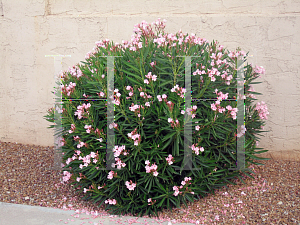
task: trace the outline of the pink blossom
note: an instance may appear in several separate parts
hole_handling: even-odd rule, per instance
[[[215,111],[217,110],[216,106],[214,105],[216,104],[211,104],[211,109]]]
[[[161,95],[157,95],[158,100],[161,102],[162,100]]]
[[[232,107],[229,105],[227,105],[226,108],[228,110],[232,110]]]
[[[114,171],[110,171],[107,177],[109,179],[113,179],[113,177]]]

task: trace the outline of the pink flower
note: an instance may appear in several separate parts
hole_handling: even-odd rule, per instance
[[[72,174],[67,171],[65,171],[64,170],[63,175],[64,173],[63,182],[67,182],[71,177]]]
[[[113,179],[114,171],[110,171],[107,177],[109,179]]]
[[[162,101],[161,95],[158,95],[157,97],[160,102]]]
[[[232,107],[229,105],[227,105],[226,108],[228,110],[232,110]]]
[[[95,152],[91,152],[90,155],[91,158],[95,158],[96,156]]]
[[[211,109],[215,111],[216,111],[217,108],[216,108],[215,104],[211,104]]]
[[[117,201],[114,199],[110,200],[112,199],[107,199],[109,200],[105,200],[106,205],[107,203],[115,205],[117,204]]]
[[[255,73],[264,74],[265,74],[265,70],[261,65],[260,67],[256,66],[254,70]]]

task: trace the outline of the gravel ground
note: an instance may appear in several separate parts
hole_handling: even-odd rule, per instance
[[[188,208],[183,204],[180,209],[176,209],[172,211],[166,210],[160,213],[159,219],[162,221],[170,221],[174,224],[188,222],[198,224],[293,224],[300,225],[300,162],[292,162],[274,159],[267,161],[258,161],[264,163],[264,166],[260,166],[252,165],[256,174],[255,179],[245,178],[245,184],[238,180],[236,181],[237,185],[229,185],[229,189],[224,188],[219,191],[193,203],[188,203]],[[80,210],[80,212],[88,212],[97,211],[103,215],[110,215],[103,211],[103,207],[98,208],[90,203],[84,201],[77,198],[75,192],[68,186],[60,183],[61,179],[60,171],[52,170],[54,147],[44,147],[32,145],[25,145],[14,143],[0,141],[0,153],[1,157],[0,166],[0,201],[3,202],[47,207],[58,208],[68,208],[74,210]]]

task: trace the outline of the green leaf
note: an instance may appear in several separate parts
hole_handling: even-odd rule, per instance
[[[125,60],[122,60],[122,64],[124,64],[129,67],[133,70],[139,74],[140,73],[139,69],[134,66]],[[128,73],[124,71],[126,70],[122,69],[123,72]]]
[[[132,82],[133,83],[137,85],[141,86],[142,84],[136,80],[135,80],[132,78],[128,76],[126,78]]]

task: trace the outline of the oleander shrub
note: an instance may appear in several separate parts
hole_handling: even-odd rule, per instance
[[[257,147],[259,137],[267,117],[268,111],[264,102],[254,104],[255,96],[261,94],[254,91],[252,85],[261,82],[252,82],[264,72],[263,68],[246,63],[247,55],[239,49],[232,51],[227,50],[215,40],[211,44],[205,39],[179,32],[175,34],[165,33],[165,21],[158,20],[150,24],[144,21],[135,26],[131,41],[124,41],[120,44],[105,40],[96,42],[96,47],[85,56],[85,61],[61,73],[63,102],[62,121],[63,132],[59,133],[63,138],[63,181],[74,185],[77,191],[86,193],[84,199],[101,205],[105,204],[105,209],[116,214],[153,215],[165,208],[171,209],[203,197],[228,184],[235,184],[234,179],[242,179],[244,174],[252,178],[253,171],[248,169],[251,164],[261,164],[253,160],[267,160],[254,155],[268,151]],[[244,63],[244,77],[245,127],[237,134],[237,69],[237,57],[241,57]],[[107,60],[106,56],[120,56],[114,58],[114,123],[107,124]],[[184,126],[188,121],[192,121],[191,151],[192,155],[192,170],[184,170]],[[191,108],[185,109],[185,58],[176,56],[196,56],[191,58],[191,95],[193,99]],[[237,137],[245,136],[245,169],[229,170],[237,167]],[[107,126],[115,132],[115,145],[112,153],[107,152]],[[106,170],[107,153],[114,161],[113,170]],[[45,119],[54,123],[54,108],[50,108]],[[184,119],[187,114],[189,120]]]

